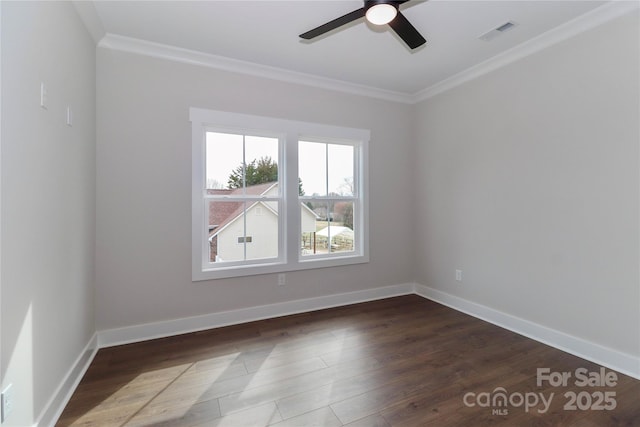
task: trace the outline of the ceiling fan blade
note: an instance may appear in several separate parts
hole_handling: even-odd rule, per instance
[[[414,49],[426,43],[426,40],[410,22],[406,18],[399,10],[398,13],[394,20],[393,20],[388,24],[404,42],[412,49]]]
[[[298,37],[308,40],[312,39],[349,23],[365,16],[365,9],[361,8],[333,20],[309,31],[302,34]]]

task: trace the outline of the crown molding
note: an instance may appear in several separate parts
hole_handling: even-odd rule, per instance
[[[88,31],[96,44],[105,36],[105,30],[95,8],[93,1],[77,0],[72,0],[71,3]]]
[[[408,104],[412,103],[412,95],[404,93],[376,88],[289,70],[259,64],[201,52],[148,41],[119,35],[108,33],[97,43],[99,47],[147,56],[151,57],[238,73],[309,86],[352,94]]]
[[[413,95],[412,103],[418,103],[439,94],[521,59],[601,25],[626,14],[640,10],[640,1],[634,0],[614,0],[590,11],[538,36],[448,78],[420,91]]]
[[[640,0],[613,0],[568,22],[452,76],[413,94],[387,90],[377,88],[259,64],[172,46],[114,34],[106,33],[98,43],[99,47],[194,65],[303,85],[406,104],[416,104],[502,67],[624,15],[640,9]]]

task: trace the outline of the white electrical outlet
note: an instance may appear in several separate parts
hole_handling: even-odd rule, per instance
[[[286,284],[286,274],[282,273],[281,273],[279,274],[278,275],[278,285],[281,286]]]
[[[455,280],[459,282],[462,282],[462,270],[455,270]]]
[[[1,418],[1,422],[4,422],[6,420],[13,410],[14,405],[12,384],[9,384],[2,392],[0,396]]]

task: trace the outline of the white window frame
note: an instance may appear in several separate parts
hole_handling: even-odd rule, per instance
[[[192,280],[196,281],[264,274],[356,264],[369,262],[368,147],[370,136],[369,130],[326,125],[196,108],[190,108],[190,120],[192,124]],[[277,259],[263,260],[249,260],[241,263],[217,264],[209,261],[208,235],[202,231],[207,229],[206,218],[207,201],[205,160],[206,134],[209,130],[219,132],[224,129],[251,134],[280,135],[280,152],[278,164],[280,189],[279,228],[279,254]],[[302,255],[300,248],[301,230],[301,214],[300,203],[306,199],[298,195],[298,141],[312,141],[347,144],[354,147],[354,182],[357,193],[354,198],[354,227],[358,230],[353,252],[338,252],[323,256],[313,255]]]

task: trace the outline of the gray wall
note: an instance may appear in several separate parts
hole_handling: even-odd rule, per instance
[[[94,333],[95,169],[95,46],[70,3],[1,2],[2,14],[2,190],[2,273],[2,319],[2,385],[13,383],[15,410],[6,425],[31,425],[40,415],[51,397]],[[48,88],[48,110],[40,109],[40,82],[45,82]],[[69,104],[74,112],[74,127],[66,126],[66,109]]]
[[[412,204],[410,156],[412,143],[411,106],[241,75],[99,48],[97,67],[97,304],[97,328],[102,330],[306,298],[354,291],[409,282],[413,280],[412,239],[410,221]],[[200,282],[191,282],[191,135],[189,106],[343,126],[370,129],[370,263],[344,267],[287,273],[287,285],[278,287],[276,274]]]
[[[417,139],[415,156],[417,217],[415,223],[417,249],[416,278],[422,284],[635,356],[640,355],[639,230],[639,65],[638,13],[626,16],[533,55],[419,104],[416,111]],[[463,283],[455,282],[454,269],[463,269]]]

